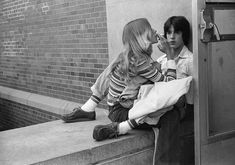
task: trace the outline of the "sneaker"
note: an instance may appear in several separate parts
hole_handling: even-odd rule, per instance
[[[96,116],[95,111],[91,112],[86,112],[81,109],[81,107],[77,107],[79,108],[76,108],[73,110],[74,111],[68,114],[62,115],[61,118],[64,122],[69,123],[83,121],[88,121],[95,120]]]
[[[94,130],[93,131],[93,138],[97,141],[101,141],[106,139],[117,138],[118,136],[118,124],[117,122],[113,122],[113,123],[105,125],[99,125],[95,126]]]

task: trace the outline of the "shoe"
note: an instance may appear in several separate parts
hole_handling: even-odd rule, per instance
[[[118,136],[118,124],[117,122],[113,122],[113,123],[106,125],[99,125],[95,126],[94,130],[93,131],[93,138],[97,141],[101,141],[106,139],[117,138]]]
[[[95,120],[96,116],[95,111],[93,112],[86,112],[81,109],[81,107],[77,107],[79,108],[76,108],[73,110],[74,111],[68,114],[62,115],[61,118],[65,123],[69,123],[83,121],[88,121]]]

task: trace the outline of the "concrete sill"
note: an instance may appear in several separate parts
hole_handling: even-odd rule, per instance
[[[61,120],[9,130],[0,132],[0,165],[25,165],[29,164],[58,165],[72,165],[95,164],[104,165],[109,164],[132,165],[130,164],[140,165],[144,164],[147,165],[152,163],[154,140],[154,136],[152,131],[140,131],[136,130],[131,132],[127,135],[114,139],[107,140],[100,142],[96,142],[92,137],[92,132],[95,125],[102,124],[107,124],[111,122],[107,117],[108,111],[103,109],[96,109],[97,117],[96,121],[85,122],[81,122],[66,124]],[[73,102],[68,101],[30,93],[0,86],[0,98],[6,99],[54,113],[61,114],[70,112],[78,104]],[[192,122],[184,124],[186,127],[182,126],[182,136],[187,137],[188,135],[193,136],[192,134],[188,134],[193,128]],[[189,153],[190,148],[184,152],[185,154]],[[191,141],[188,145],[189,146],[193,145]]]
[[[151,161],[153,146],[153,135],[152,131],[132,131],[129,135],[120,137],[116,139],[107,140],[100,142],[96,142],[92,137],[92,132],[95,125],[100,124],[106,124],[111,122],[107,118],[105,110],[99,110],[97,113],[97,121],[81,122],[66,124],[59,120],[12,130],[0,132],[0,165],[11,165],[44,164],[50,164],[63,165],[68,164],[70,165],[77,164],[81,165],[86,164],[105,164],[114,159],[112,162],[122,158],[121,162],[125,161],[126,155],[129,155],[128,162],[130,161],[131,157],[136,160],[136,158],[141,158],[140,163],[145,163],[147,161]]]
[[[78,103],[73,102],[65,100],[55,98],[37,94],[32,93],[14,89],[2,86],[0,86],[0,98],[6,99],[11,101],[40,109],[43,110],[57,114],[64,114],[72,111],[73,108],[79,105]]]

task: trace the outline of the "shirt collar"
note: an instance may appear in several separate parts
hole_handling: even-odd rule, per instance
[[[185,52],[189,51],[187,47],[184,45],[181,51],[177,57],[175,57],[175,61],[176,60],[180,58],[182,58],[183,59],[188,57],[188,54]],[[167,57],[167,56],[168,55],[164,54],[161,59],[163,59]]]
[[[181,51],[177,57],[175,58],[187,58],[187,53],[186,53],[188,50],[189,49],[185,46],[184,45]]]

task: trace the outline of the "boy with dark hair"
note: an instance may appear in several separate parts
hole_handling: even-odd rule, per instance
[[[172,26],[174,27],[174,31],[177,32],[181,31],[182,32],[182,36],[184,43],[184,45],[188,46],[187,45],[189,44],[190,32],[190,27],[189,22],[184,18],[186,17],[180,16],[173,16],[169,18],[168,19],[165,23],[164,26],[164,37],[167,38],[167,33],[171,27]]]
[[[156,164],[160,165],[163,164],[180,164],[180,140],[179,136],[180,136],[179,132],[180,120],[181,120],[190,116],[193,115],[193,87],[191,84],[189,92],[186,95],[186,100],[184,108],[178,108],[178,110],[169,111],[161,117],[158,124],[159,126],[159,134],[157,143]],[[193,75],[193,55],[191,51],[189,51],[187,47],[189,43],[190,35],[190,25],[186,18],[182,16],[172,16],[165,22],[164,27],[164,35],[172,48],[174,48],[175,52],[175,59],[177,67],[176,72],[178,79]],[[164,65],[166,58],[163,54],[157,61],[162,64],[161,68],[163,72],[165,69]]]

